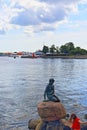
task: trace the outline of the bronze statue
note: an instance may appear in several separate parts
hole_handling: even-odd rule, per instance
[[[60,99],[55,95],[54,90],[54,85],[53,84],[55,80],[52,78],[53,79],[49,79],[49,83],[46,87],[45,91],[44,92],[44,101],[49,101],[60,102]],[[47,98],[49,100],[46,100],[46,96]]]

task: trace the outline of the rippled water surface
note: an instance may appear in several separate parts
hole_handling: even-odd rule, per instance
[[[14,59],[10,57],[0,57],[0,130],[28,130],[28,123],[29,119],[38,117],[37,108],[37,104],[41,101],[43,100],[43,95],[46,84],[47,85],[49,78],[54,78],[55,80],[55,90],[56,94],[64,105],[68,113],[76,112],[83,120],[83,114],[87,114],[87,60],[85,59],[39,59],[41,58],[35,59],[28,59],[18,58]]]

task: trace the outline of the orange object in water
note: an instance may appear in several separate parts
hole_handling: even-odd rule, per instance
[[[36,58],[38,57],[34,54],[36,53],[32,53],[32,57],[35,58]]]

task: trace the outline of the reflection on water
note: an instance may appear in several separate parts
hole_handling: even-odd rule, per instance
[[[37,105],[42,99],[43,101],[43,95],[45,87],[47,84],[50,77],[55,78],[55,89],[56,93],[65,107],[67,111],[67,112],[71,113],[72,112],[76,112],[83,120],[83,115],[87,113],[87,64],[87,60],[77,59],[79,60],[73,59],[29,59],[17,58],[15,59],[7,57],[0,57],[0,108],[0,126],[1,130],[28,130],[27,126],[29,119],[38,117],[37,109]]]

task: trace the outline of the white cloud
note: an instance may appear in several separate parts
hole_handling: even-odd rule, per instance
[[[52,31],[56,29],[59,24],[65,22],[65,21],[68,17],[68,16],[71,12],[73,13],[78,12],[78,4],[81,2],[85,3],[86,2],[87,2],[86,0],[31,0],[33,1],[27,0],[13,0],[15,1],[9,0],[1,0],[0,7],[1,11],[0,12],[0,19],[1,27],[0,29],[2,33],[4,27],[4,33],[7,30],[14,28],[12,27],[21,26],[26,28],[28,29],[24,31],[28,33],[35,33],[43,31]]]

